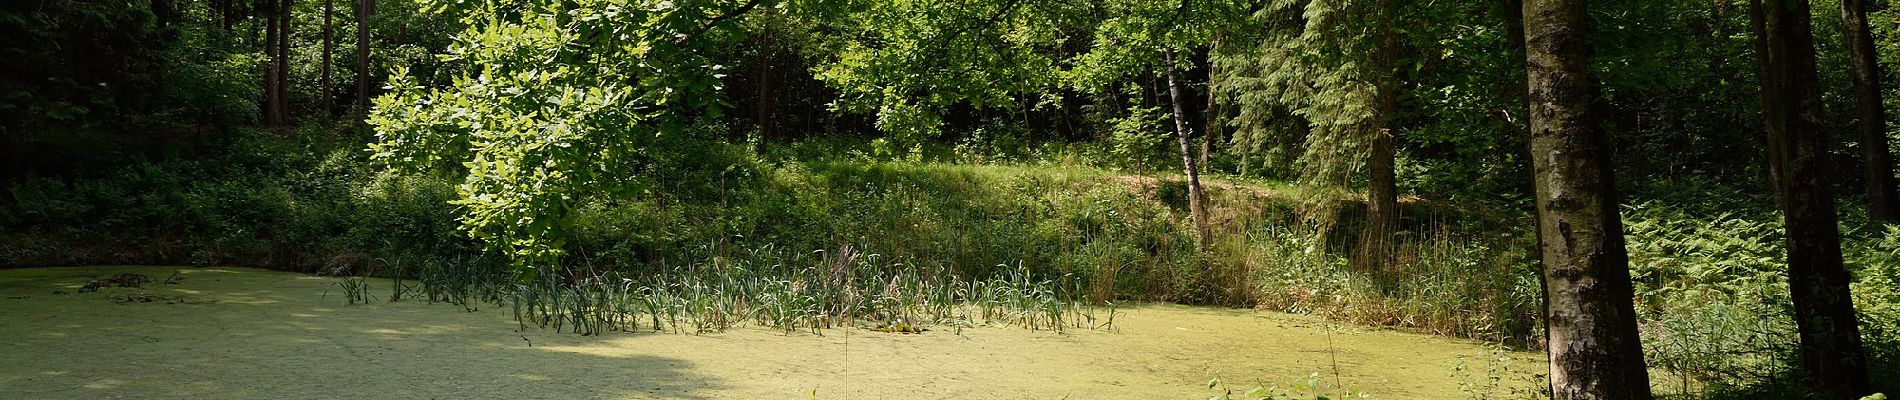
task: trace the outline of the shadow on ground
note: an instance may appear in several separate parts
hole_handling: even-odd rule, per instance
[[[651,355],[604,355],[552,350],[547,346],[577,339],[547,331],[515,332],[504,311],[464,312],[458,307],[410,302],[346,306],[328,279],[253,270],[83,267],[0,271],[0,343],[0,392],[15,398],[628,398],[699,399],[722,386],[715,377],[688,372],[695,367],[688,361]],[[142,288],[107,288],[92,292],[78,291],[87,280],[123,271],[141,273],[162,281],[178,270],[178,284],[151,283]]]

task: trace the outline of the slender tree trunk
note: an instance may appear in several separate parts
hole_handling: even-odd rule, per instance
[[[281,0],[277,16],[279,20],[278,56],[277,65],[278,71],[277,76],[276,107],[280,127],[287,127],[289,123],[289,62],[292,37],[293,31],[291,17],[293,10],[292,0]]]
[[[264,96],[262,109],[267,126],[271,128],[280,128],[285,124],[279,118],[278,94],[281,89],[278,85],[279,81],[278,76],[279,72],[278,65],[281,56],[278,52],[277,44],[281,35],[280,25],[276,10],[278,0],[266,0],[259,2],[265,5],[259,10],[265,24],[265,41],[264,46],[266,57],[264,80]]]
[[[358,119],[367,113],[369,108],[370,86],[370,80],[369,76],[371,19],[374,6],[374,0],[360,0],[357,13],[357,32],[356,99],[355,106]]]
[[[321,74],[318,93],[321,108],[327,117],[335,118],[334,99],[331,95],[333,86],[332,73],[334,47],[333,16],[334,0],[325,0],[323,9],[322,56]]]
[[[1777,160],[1781,157],[1780,153],[1786,146],[1772,143],[1774,136],[1767,134],[1768,127],[1776,125],[1780,119],[1778,115],[1782,110],[1777,101],[1780,90],[1771,66],[1776,64],[1775,58],[1768,48],[1766,21],[1761,0],[1750,0],[1749,15],[1753,46],[1756,54],[1758,83],[1761,88],[1760,104],[1764,130],[1761,137],[1769,160]],[[1768,166],[1769,181],[1775,186],[1773,196],[1778,208],[1785,207],[1785,201],[1779,187],[1782,175],[1780,163],[1771,161]]]
[[[1377,3],[1378,20],[1377,45],[1373,63],[1376,76],[1373,115],[1376,126],[1372,128],[1367,163],[1368,179],[1366,223],[1359,239],[1358,264],[1371,270],[1383,271],[1390,263],[1393,235],[1398,229],[1399,207],[1397,203],[1395,130],[1398,97],[1396,62],[1399,42],[1392,26],[1395,22],[1391,17],[1393,6],[1389,0],[1382,0]]]
[[[1765,34],[1768,64],[1765,68],[1763,96],[1774,98],[1767,125],[1771,169],[1777,171],[1775,187],[1784,216],[1789,266],[1789,281],[1801,345],[1803,367],[1809,386],[1837,399],[1853,399],[1869,393],[1868,368],[1849,289],[1850,282],[1841,253],[1835,201],[1828,178],[1827,134],[1822,130],[1822,110],[1809,7],[1806,0],[1779,0],[1763,3]]]
[[[1869,216],[1872,220],[1885,223],[1900,223],[1900,191],[1896,191],[1893,166],[1886,136],[1885,111],[1881,94],[1880,69],[1866,17],[1868,0],[1841,0],[1844,37],[1852,69],[1859,137],[1862,153],[1866,194],[1868,198]]]
[[[237,6],[239,0],[217,0],[221,22],[219,26],[227,33],[234,31],[238,23],[242,22],[242,15],[239,11]]]
[[[1218,51],[1221,43],[1221,38],[1217,36],[1212,42],[1208,51],[1210,60],[1208,64],[1207,103],[1207,109],[1205,117],[1205,128],[1201,138],[1199,158],[1200,167],[1204,169],[1209,168],[1209,158],[1217,137],[1224,133],[1221,122],[1224,116],[1224,110],[1218,96],[1217,82],[1220,71],[1211,60],[1212,56]]]
[[[1199,175],[1190,142],[1191,129],[1188,124],[1184,102],[1186,98],[1181,87],[1179,75],[1174,65],[1173,51],[1169,49],[1163,51],[1167,84],[1175,129],[1175,136],[1180,147],[1184,171],[1188,180],[1190,213],[1192,222],[1196,229],[1197,249],[1205,250],[1209,244],[1210,234],[1205,207],[1205,195],[1199,180]]]
[[[767,17],[761,45],[758,50],[758,82],[756,110],[756,118],[759,128],[761,139],[769,140],[774,137],[772,114],[773,101],[771,87],[772,73],[770,63],[776,34],[772,29],[776,14],[769,10]]]
[[[1544,271],[1551,388],[1554,399],[1651,399],[1632,299],[1634,295],[1605,135],[1599,128],[1592,109],[1597,92],[1590,73],[1587,0],[1529,0],[1524,3],[1532,153],[1541,254]]]
[[[1199,152],[1199,160],[1200,167],[1204,170],[1210,167],[1209,159],[1218,135],[1223,133],[1219,117],[1224,110],[1219,103],[1212,103],[1217,100],[1214,95],[1210,93],[1209,98],[1210,104],[1207,112],[1209,117],[1206,123],[1206,128],[1204,133],[1202,134]]]
[[[250,43],[258,43],[260,37],[262,28],[269,24],[262,24],[254,23],[249,25],[249,35]],[[262,11],[268,8],[266,1],[260,0],[253,0],[252,4],[253,6],[248,16],[255,20],[260,15]]]

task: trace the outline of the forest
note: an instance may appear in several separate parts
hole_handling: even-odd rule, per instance
[[[15,0],[0,3],[0,339],[0,398],[574,398],[1871,399],[1900,394],[1900,193],[1893,154],[1900,134],[1900,3],[1876,0]]]

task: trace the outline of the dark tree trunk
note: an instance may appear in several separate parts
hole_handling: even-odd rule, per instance
[[[771,88],[772,70],[770,63],[772,58],[776,32],[771,31],[776,14],[768,14],[765,24],[764,35],[757,54],[758,64],[758,81],[756,111],[756,118],[758,125],[761,143],[774,138],[772,112],[773,101]]]
[[[1592,109],[1596,95],[1589,59],[1587,0],[1529,0],[1524,3],[1531,137],[1541,255],[1544,271],[1551,388],[1554,399],[1650,399],[1651,395],[1632,299],[1633,292],[1605,134],[1599,128]]]
[[[1783,194],[1777,189],[1781,178],[1781,163],[1771,161],[1780,159],[1780,152],[1784,146],[1770,144],[1773,138],[1766,133],[1769,126],[1777,124],[1780,118],[1777,114],[1783,109],[1777,105],[1777,93],[1781,93],[1770,67],[1775,64],[1774,55],[1768,50],[1766,20],[1761,0],[1750,0],[1749,15],[1753,46],[1756,54],[1758,83],[1761,88],[1760,102],[1762,107],[1761,114],[1764,129],[1761,137],[1770,162],[1767,170],[1771,184],[1775,185],[1773,196],[1778,208],[1786,206]]]
[[[282,35],[276,10],[278,4],[278,0],[264,0],[260,12],[266,27],[264,48],[266,55],[264,79],[264,96],[262,109],[268,128],[281,128],[285,123],[279,119],[279,114],[278,94],[281,89],[278,85],[279,81],[278,76],[279,72],[278,65],[281,56],[278,52],[279,48],[277,44]]]
[[[1368,183],[1366,203],[1367,207],[1365,227],[1361,232],[1357,257],[1358,264],[1371,270],[1382,271],[1390,265],[1393,234],[1398,230],[1399,208],[1397,201],[1395,130],[1398,92],[1396,63],[1399,42],[1393,30],[1393,5],[1387,0],[1377,2],[1379,30],[1375,37],[1377,49],[1374,56],[1375,94],[1373,116],[1376,125],[1372,128],[1367,162]]]
[[[154,17],[155,24],[161,31],[170,27],[171,23],[179,17],[178,12],[170,0],[152,0],[149,5],[151,11]]]
[[[219,27],[226,33],[230,33],[240,20],[235,4],[237,0],[214,0],[214,6],[217,10],[217,18],[219,18]]]
[[[1896,191],[1892,162],[1887,140],[1885,114],[1879,78],[1881,73],[1866,16],[1868,0],[1842,0],[1842,24],[1852,71],[1860,145],[1862,149],[1863,171],[1870,219],[1884,223],[1900,223],[1900,191]]]
[[[334,99],[331,95],[333,86],[332,73],[334,46],[333,19],[334,0],[325,0],[323,9],[322,48],[321,74],[318,92],[318,99],[322,110],[327,117],[335,117]]]
[[[292,37],[293,31],[291,17],[293,10],[292,0],[280,0],[277,16],[279,23],[277,72],[276,110],[280,128],[288,126],[289,122],[289,62]]]
[[[1762,96],[1777,99],[1769,103],[1767,131],[1771,170],[1777,171],[1774,184],[1784,216],[1788,253],[1789,281],[1801,345],[1802,365],[1809,385],[1835,399],[1852,399],[1869,393],[1868,368],[1849,289],[1849,277],[1843,265],[1835,201],[1828,178],[1827,134],[1822,130],[1822,110],[1808,2],[1804,0],[1778,0],[1761,4],[1766,35],[1756,40],[1765,42],[1767,53]]]
[[[1218,52],[1221,41],[1217,36],[1212,42],[1207,52],[1210,59],[1208,65],[1207,96],[1206,113],[1204,117],[1205,128],[1201,138],[1199,158],[1200,167],[1204,169],[1209,168],[1209,158],[1215,142],[1224,131],[1222,124],[1225,111],[1218,97],[1218,90],[1216,82],[1220,72],[1211,60],[1212,55]]]
[[[357,50],[355,107],[358,119],[367,114],[369,108],[370,86],[369,70],[370,56],[370,24],[375,0],[360,0],[357,13],[357,37],[356,46]]]
[[[1180,79],[1174,63],[1173,51],[1170,49],[1163,52],[1165,64],[1166,80],[1175,128],[1175,136],[1180,148],[1184,171],[1188,180],[1190,215],[1196,230],[1197,249],[1205,250],[1209,244],[1210,235],[1205,206],[1205,194],[1199,180],[1199,174],[1189,138],[1191,134],[1184,102],[1186,98],[1181,87]]]
[[[1218,135],[1222,134],[1223,130],[1220,125],[1220,113],[1225,112],[1219,103],[1213,103],[1217,100],[1214,95],[1210,93],[1209,98],[1210,104],[1208,107],[1208,118],[1206,122],[1206,128],[1201,137],[1199,153],[1199,163],[1201,168],[1205,169],[1209,168],[1209,159]]]
[[[1501,4],[1507,14],[1505,20],[1510,41],[1514,49],[1522,51],[1526,45],[1526,39],[1524,36],[1524,22],[1523,18],[1524,4],[1524,0],[1501,0]]]

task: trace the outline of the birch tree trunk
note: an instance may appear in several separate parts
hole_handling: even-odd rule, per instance
[[[1605,134],[1599,129],[1592,108],[1596,93],[1589,60],[1587,0],[1529,0],[1524,2],[1531,140],[1541,254],[1544,275],[1552,399],[1650,399],[1651,395],[1633,305],[1633,290]]]
[[[1205,207],[1205,195],[1199,180],[1199,174],[1190,140],[1191,130],[1187,121],[1184,102],[1186,98],[1181,87],[1179,74],[1174,66],[1173,50],[1163,50],[1165,72],[1175,129],[1174,133],[1180,148],[1184,171],[1188,180],[1190,213],[1196,232],[1197,248],[1203,250],[1207,248],[1210,234]]]

